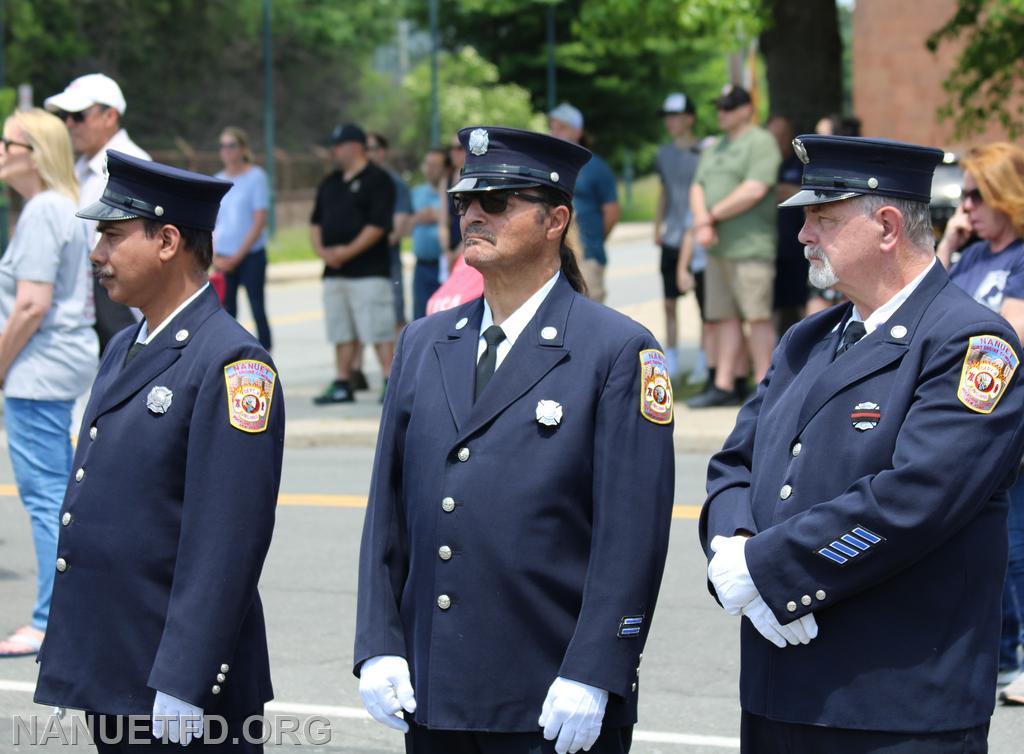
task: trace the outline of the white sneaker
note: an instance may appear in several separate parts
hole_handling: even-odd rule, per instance
[[[999,698],[1001,702],[1007,705],[1024,705],[1024,674],[1020,674],[1017,678],[1003,689],[999,694]]]

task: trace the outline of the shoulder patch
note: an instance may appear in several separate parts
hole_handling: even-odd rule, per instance
[[[223,367],[227,392],[228,416],[231,426],[248,433],[259,433],[267,430],[277,374],[269,365],[257,360],[240,360]]]
[[[673,398],[671,378],[668,371],[666,357],[661,351],[654,349],[641,350],[639,356],[641,372],[640,387],[640,412],[643,417],[656,424],[671,424],[673,416]]]
[[[1011,345],[1004,340],[994,335],[971,336],[965,357],[956,397],[968,408],[979,413],[988,414],[993,411],[1009,384],[1019,363],[1018,358]]]

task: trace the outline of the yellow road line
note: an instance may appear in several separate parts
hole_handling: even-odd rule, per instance
[[[317,507],[360,509],[367,506],[367,496],[354,495],[309,494],[281,493],[278,499],[278,504],[282,506]],[[674,505],[673,510],[673,519],[698,519],[701,505]],[[0,484],[0,497],[18,497],[15,484]]]

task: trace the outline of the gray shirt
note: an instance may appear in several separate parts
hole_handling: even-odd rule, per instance
[[[90,248],[90,231],[85,222],[75,217],[76,206],[71,199],[48,189],[31,198],[24,206],[7,249],[0,261],[0,329],[4,328],[14,308],[18,280],[53,284],[52,304],[36,332],[15,359],[6,378],[3,390],[8,397],[38,400],[73,400],[89,387],[98,363],[98,342],[92,326],[95,320],[92,296],[91,266],[88,259]]]
[[[689,211],[689,191],[700,157],[699,149],[696,144],[682,151],[672,143],[666,143],[659,146],[656,156],[656,168],[666,195],[666,205],[662,238],[662,244],[677,248],[681,246],[683,235],[687,227],[687,218]]]

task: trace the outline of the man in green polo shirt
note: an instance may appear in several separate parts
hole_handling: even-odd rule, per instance
[[[748,348],[757,382],[762,379],[768,368],[776,339],[772,316],[776,239],[776,209],[773,191],[781,156],[772,134],[753,123],[753,106],[749,93],[740,86],[728,85],[715,102],[722,135],[703,151],[691,189],[690,203],[698,242],[708,250],[708,262],[705,274],[705,318],[715,328],[718,340],[718,354],[708,389],[687,402],[693,408],[739,404],[744,399],[734,380],[743,349],[743,321],[749,324]]]

